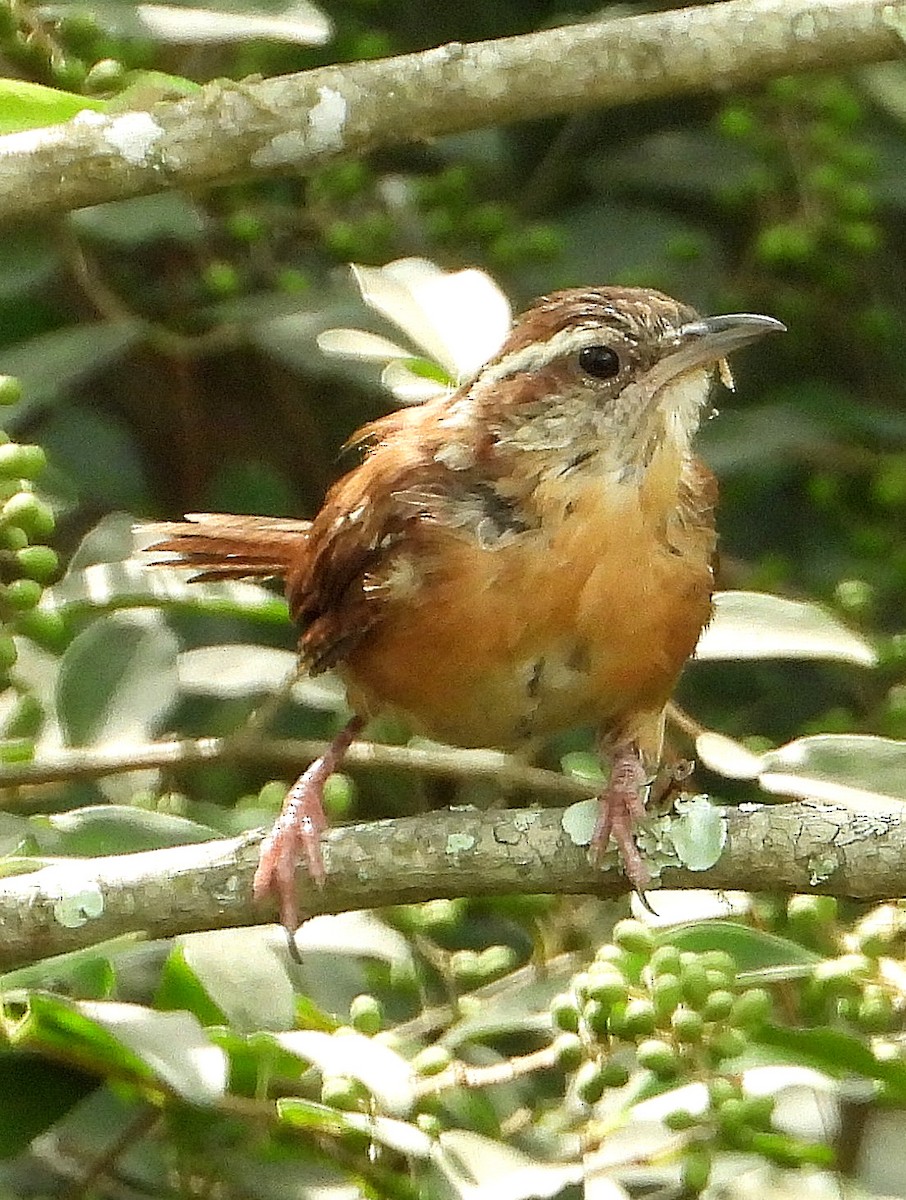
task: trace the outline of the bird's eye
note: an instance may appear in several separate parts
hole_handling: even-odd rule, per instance
[[[579,353],[579,366],[587,374],[597,379],[605,380],[616,376],[620,369],[620,360],[618,354],[610,347],[598,344],[585,347]]]

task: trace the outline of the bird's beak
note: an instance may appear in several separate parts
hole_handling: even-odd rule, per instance
[[[758,340],[766,334],[786,332],[786,327],[779,321],[763,314],[736,313],[703,318],[687,323],[667,335],[663,364],[673,379],[687,371],[712,364],[718,364],[723,381],[732,387],[732,379],[725,359],[729,354]]]
[[[678,351],[689,355],[690,365],[703,365],[726,357],[729,353],[753,343],[768,334],[786,332],[786,327],[780,321],[765,315],[745,313],[737,313],[704,318],[681,326],[674,336]]]

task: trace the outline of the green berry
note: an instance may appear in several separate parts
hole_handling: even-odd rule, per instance
[[[848,954],[836,958],[824,960],[816,965],[813,977],[819,988],[826,994],[840,995],[851,994],[860,990],[861,983],[871,975],[873,969],[871,961],[865,954]]]
[[[202,279],[205,289],[210,295],[218,297],[228,297],[235,296],[241,289],[241,281],[239,273],[232,263],[218,259],[208,264],[202,274]]]
[[[656,1025],[656,1015],[654,1007],[650,1000],[643,998],[633,998],[627,1003],[623,1020],[624,1036],[635,1038],[652,1033]]]
[[[601,1068],[602,1079],[605,1087],[615,1089],[625,1086],[629,1081],[631,1073],[628,1065],[620,1059],[610,1058]]]
[[[347,817],[351,811],[355,800],[355,790],[354,785],[350,777],[342,773],[334,773],[327,779],[323,793],[323,803],[325,811],[332,822],[341,820]]]
[[[582,1011],[582,1020],[587,1030],[599,1039],[607,1037],[609,1034],[616,1035],[614,1025],[614,1006],[594,999],[589,999],[585,1004]],[[620,1003],[617,1007],[620,1013],[625,1009],[625,1003]]]
[[[328,1076],[323,1079],[321,1089],[321,1100],[325,1105],[345,1111],[355,1111],[364,1109],[368,1101],[367,1091],[359,1081],[345,1076]]]
[[[700,1123],[701,1119],[699,1116],[687,1110],[679,1109],[667,1114],[666,1114],[663,1120],[667,1128],[675,1132],[683,1132],[696,1127]]]
[[[681,957],[680,952],[676,946],[668,944],[659,946],[652,953],[648,966],[650,973],[654,976],[665,974],[679,976],[681,964]]]
[[[17,660],[18,653],[16,644],[13,638],[7,635],[0,635],[0,673],[5,674],[14,666]]]
[[[706,970],[720,972],[730,982],[735,979],[738,971],[736,962],[730,954],[721,950],[713,950],[702,953],[699,957],[700,963]]]
[[[654,1038],[642,1041],[637,1048],[637,1058],[639,1065],[648,1070],[661,1079],[669,1079],[675,1076],[679,1067],[679,1061],[675,1050],[669,1043],[663,1040]]]
[[[749,1096],[744,1098],[745,1114],[745,1121],[752,1129],[770,1129],[776,1103],[773,1095],[762,1095],[760,1096]]]
[[[263,221],[255,213],[247,211],[241,211],[231,214],[228,218],[226,224],[227,231],[233,239],[249,244],[261,241],[267,232],[267,228]]]
[[[741,1093],[740,1088],[731,1080],[723,1076],[714,1076],[707,1081],[707,1089],[712,1110],[717,1111],[730,1097],[740,1097]]]
[[[628,996],[628,984],[624,977],[611,966],[600,967],[596,964],[588,973],[588,978],[585,991],[589,998],[597,1000],[608,1007],[620,1001],[626,1000]]]
[[[701,1014],[696,1010],[681,1006],[673,1013],[671,1024],[673,1031],[678,1041],[682,1043],[696,1043],[701,1041],[704,1031],[704,1020]]]
[[[896,1012],[890,996],[881,988],[876,985],[866,985],[863,995],[857,1006],[855,1022],[862,1031],[868,1034],[880,1034],[890,1032],[896,1024]]]
[[[52,59],[50,64],[51,76],[55,85],[64,90],[76,92],[82,90],[87,74],[86,64],[79,58],[75,56],[65,56]]]
[[[0,595],[9,607],[16,612],[23,612],[34,608],[40,601],[43,591],[42,586],[35,580],[21,578],[13,581],[0,591]]]
[[[708,1021],[723,1021],[728,1017],[733,1007],[735,996],[727,990],[714,990],[708,997],[701,1011],[703,1018]]]
[[[424,1077],[436,1075],[447,1069],[451,1065],[452,1057],[449,1050],[438,1044],[423,1048],[412,1060],[412,1068],[415,1073]]]
[[[708,978],[707,972],[700,962],[696,961],[687,962],[681,967],[680,980],[684,998],[691,1007],[698,1009],[702,1007],[713,989]]]
[[[45,583],[57,575],[59,568],[59,563],[57,555],[50,547],[43,545],[25,546],[16,553],[16,562],[23,575],[40,583]]]
[[[479,954],[479,968],[483,982],[489,982],[511,972],[517,964],[517,953],[512,947],[502,944],[497,944],[488,947]]]
[[[576,999],[571,993],[562,993],[553,999],[550,1008],[552,1019],[555,1026],[560,1029],[573,1034],[577,1032],[579,1027],[579,1010]]]
[[[736,1028],[728,1028],[713,1038],[708,1047],[710,1058],[716,1063],[720,1063],[737,1058],[745,1051],[748,1045],[748,1041],[744,1033]]]
[[[655,948],[655,936],[649,928],[639,921],[628,919],[617,921],[612,936],[613,943],[621,949],[629,953],[642,954],[648,957]]]
[[[350,1005],[350,1018],[353,1028],[359,1032],[370,1036],[379,1032],[383,1022],[383,1012],[381,1004],[372,994],[361,994],[353,999]]]
[[[0,546],[1,548],[17,552],[28,546],[28,537],[24,530],[17,526],[12,525],[5,527],[0,526]]]
[[[582,1101],[590,1105],[597,1103],[601,1098],[605,1087],[603,1073],[598,1063],[589,1061],[581,1066],[577,1072],[575,1078],[576,1093]]]
[[[66,645],[68,632],[65,620],[59,612],[41,609],[33,609],[16,616],[15,631],[27,637],[43,648],[59,653]]]
[[[434,1139],[437,1139],[443,1131],[443,1126],[439,1118],[433,1113],[421,1112],[416,1117],[416,1125],[421,1132]]]
[[[580,1038],[574,1033],[565,1032],[560,1034],[553,1042],[552,1049],[558,1064],[563,1071],[572,1072],[578,1069],[585,1060],[586,1056],[585,1048]]]
[[[96,62],[89,70],[85,80],[85,89],[92,93],[108,93],[120,91],[125,81],[126,75],[126,67],[121,61],[115,58],[105,58]]]
[[[689,1149],[683,1159],[681,1166],[681,1196],[686,1197],[698,1197],[708,1185],[710,1178],[712,1166],[712,1157],[710,1151],[702,1147],[695,1147]]]
[[[15,404],[20,401],[22,393],[20,380],[14,376],[0,374],[0,405],[6,406]]]
[[[30,492],[20,491],[7,500],[0,512],[0,516],[4,524],[17,525],[32,539],[40,540],[47,537],[53,532],[55,523],[52,510],[49,505]],[[1,454],[7,447],[0,447]]]
[[[680,979],[677,975],[665,973],[656,977],[652,982],[649,990],[658,1020],[664,1020],[670,1017],[682,1000],[682,987]]]
[[[483,974],[479,957],[475,951],[465,949],[454,952],[450,960],[450,969],[454,979],[462,987],[468,988],[476,986],[481,981]]]
[[[41,446],[8,442],[0,447],[0,475],[12,478],[21,478],[30,479],[34,478],[42,472],[46,466],[46,454]]]

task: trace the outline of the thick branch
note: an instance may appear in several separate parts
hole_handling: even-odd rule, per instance
[[[85,111],[65,125],[0,137],[0,220],[21,219],[172,188],[194,188],[261,174],[306,169],[337,157],[359,154],[383,145],[415,141],[498,123],[542,117],[696,91],[719,91],[749,85],[778,74],[843,67],[897,57],[902,51],[900,32],[906,19],[905,0],[727,0],[713,5],[566,27],[520,37],[467,45],[451,44],[418,54],[316,70],[248,84],[212,83],[190,99],[156,105],[151,112],[108,116]]]
[[[600,870],[589,865],[585,846],[575,844],[564,825],[564,809],[481,812],[469,808],[336,829],[325,839],[329,881],[323,891],[315,891],[300,874],[301,900],[310,915],[468,895],[512,893],[592,893],[611,896],[626,890],[626,879],[616,870]],[[275,920],[273,907],[253,904],[250,888],[261,835],[135,854],[60,862],[31,873],[0,880],[0,967],[4,969],[140,929],[155,938],[201,929],[256,924]],[[902,894],[902,864],[906,859],[906,828],[900,808],[860,814],[843,807],[805,802],[728,811],[728,842],[718,865],[704,872],[665,868],[659,883],[666,887],[818,892],[864,899],[896,898]],[[657,909],[656,889],[648,897]]]

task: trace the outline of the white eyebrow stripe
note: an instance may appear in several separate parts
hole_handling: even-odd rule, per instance
[[[589,346],[607,343],[607,332],[598,326],[573,326],[559,331],[543,342],[532,342],[485,367],[480,373],[476,382],[483,384],[496,382],[520,372],[532,372],[542,369],[553,361]]]

